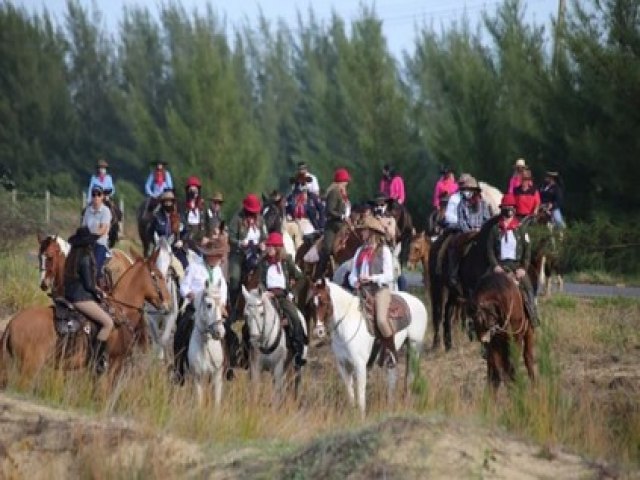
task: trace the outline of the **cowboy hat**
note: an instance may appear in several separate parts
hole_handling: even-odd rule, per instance
[[[93,245],[100,236],[92,233],[87,227],[79,227],[73,235],[69,237],[68,241],[72,246],[76,247]]]
[[[356,225],[356,229],[368,229],[380,234],[384,235],[386,233],[384,228],[382,224],[379,220],[374,217],[367,217]]]
[[[555,171],[546,171],[545,175],[549,177],[555,177],[553,178],[559,177],[559,172]]]
[[[503,196],[500,203],[500,207],[516,207],[516,199],[514,195],[510,193],[507,193],[503,195]]]
[[[283,197],[282,193],[277,190],[273,190],[270,194],[270,198],[272,202],[276,203],[280,202],[283,198]]]
[[[155,166],[159,165],[160,164],[164,166],[167,166],[169,163],[167,161],[163,160],[156,160],[158,161],[153,161],[149,162],[150,165]]]
[[[169,202],[167,201],[175,202],[176,200],[175,194],[170,190],[166,190],[160,195],[159,200],[162,202]]]
[[[337,183],[349,182],[351,179],[350,175],[347,169],[343,168],[339,168],[335,171],[333,180],[336,184]]]
[[[460,185],[464,184],[469,178],[472,178],[470,174],[466,173],[462,173],[459,178],[457,183]]]
[[[308,171],[308,167],[306,163],[302,161],[301,161],[297,163],[297,168],[298,172],[304,172]]]
[[[383,204],[389,202],[390,198],[383,192],[378,192],[374,198],[374,203],[377,204]]]
[[[102,158],[101,158],[97,160],[97,167],[100,168],[106,168],[109,166],[106,160]]]
[[[214,240],[212,240],[197,248],[204,257],[211,256],[216,256],[221,257],[225,255],[226,251],[223,242]]]
[[[460,189],[463,190],[471,190],[480,191],[480,189],[479,185],[477,181],[474,177],[470,176],[464,179],[466,180],[460,184]]]
[[[310,183],[313,181],[312,177],[301,171],[298,171],[298,173],[290,178],[290,183]]]
[[[225,202],[224,201],[224,198],[222,193],[220,192],[215,192],[210,199],[211,201],[215,201],[221,203]]]
[[[526,161],[522,158],[518,158],[520,159],[517,159],[514,165],[515,167],[519,167],[526,168]]]

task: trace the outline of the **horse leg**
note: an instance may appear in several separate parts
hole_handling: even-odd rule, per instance
[[[432,294],[433,312],[433,326],[434,330],[432,346],[432,350],[437,350],[440,346],[440,326],[442,322],[443,308],[443,304],[441,294],[443,293],[437,291],[436,287],[432,287],[434,293]]]
[[[200,408],[202,408],[204,404],[204,395],[202,383],[203,382],[203,378],[199,375],[198,375],[195,380],[195,385],[198,404]]]
[[[285,379],[284,364],[284,359],[280,360],[274,368],[274,372],[273,373],[274,377],[275,393],[275,404],[279,405],[283,402],[284,398]]]
[[[444,336],[445,350],[447,351],[451,350],[452,346],[452,327],[451,329],[452,322],[452,318],[455,312],[455,304],[449,299],[445,307],[444,326],[443,324]]]
[[[487,347],[488,350],[487,355],[487,376],[488,384],[493,394],[496,393],[500,385],[502,378],[501,369],[502,371],[502,361],[500,349],[493,341]]]
[[[366,364],[361,363],[354,367],[356,368],[354,370],[356,380],[356,384],[358,405],[362,418],[366,417],[365,416],[366,410],[366,389],[367,375]]]
[[[392,405],[395,400],[395,392],[397,380],[397,368],[387,368],[387,401],[388,405]]]
[[[337,365],[339,373],[343,380],[347,391],[348,400],[351,407],[355,406],[354,380],[352,372],[348,371],[350,370],[343,361],[338,361]]]
[[[215,405],[218,409],[221,405],[223,382],[223,376],[224,366],[216,369],[213,375],[214,389],[214,393]]]
[[[524,338],[523,356],[528,375],[532,383],[534,383],[536,379],[535,365],[534,358],[534,346],[535,334],[534,330],[530,325],[525,333]]]

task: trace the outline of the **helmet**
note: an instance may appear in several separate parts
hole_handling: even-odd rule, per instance
[[[500,205],[500,207],[515,207],[516,205],[516,200],[514,195],[510,193],[507,193],[503,195]]]
[[[338,183],[345,182],[349,182],[351,179],[348,171],[344,168],[340,168],[335,171],[333,181]]]
[[[261,202],[255,194],[248,194],[243,201],[243,209],[249,213],[256,214],[260,212],[261,208]]]
[[[195,176],[190,176],[187,181],[186,183],[186,187],[188,188],[194,186],[200,188],[202,187],[201,182],[199,178]]]
[[[283,235],[279,232],[270,232],[266,241],[266,246],[280,247],[284,246]]]

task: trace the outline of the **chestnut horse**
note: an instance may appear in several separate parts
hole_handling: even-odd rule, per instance
[[[146,257],[149,253],[154,241],[154,233],[152,229],[155,209],[157,205],[158,200],[148,198],[144,200],[138,208],[136,213],[138,230],[143,249],[143,255]],[[176,203],[173,210],[170,215],[170,229],[175,238],[179,238],[181,221],[179,211]]]
[[[502,381],[506,382],[514,380],[516,370],[511,361],[510,351],[511,343],[521,348],[528,375],[532,382],[535,380],[534,349],[534,330],[531,322],[526,313],[522,294],[513,277],[503,273],[489,273],[478,282],[470,308],[477,336],[487,346],[487,364],[488,382],[495,392]]]
[[[407,264],[408,269],[412,270],[416,268],[419,261],[421,263],[422,267],[423,284],[426,292],[429,293],[429,254],[431,247],[431,239],[426,232],[421,232],[414,235],[410,243]]]
[[[143,307],[145,300],[158,308],[165,308],[169,297],[163,277],[155,265],[157,251],[148,259],[137,258],[134,262],[115,284],[111,295],[107,297],[107,303],[116,314],[115,326],[107,343],[110,371],[118,372],[125,357],[130,354],[135,343],[146,344],[146,326],[143,320]],[[82,345],[70,345],[81,348],[64,348],[75,352],[71,357],[59,358],[56,354],[58,339],[54,326],[54,307],[30,307],[16,314],[10,321],[0,341],[0,386],[6,385],[9,356],[16,360],[23,379],[33,378],[49,361],[54,360],[57,367],[69,370],[86,367],[88,341],[85,336],[69,339]]]

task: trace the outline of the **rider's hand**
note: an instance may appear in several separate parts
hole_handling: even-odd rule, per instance
[[[175,247],[178,248],[182,248],[183,244],[182,240],[177,240],[174,244]]]
[[[498,265],[494,267],[494,273],[504,273],[504,269],[500,266]]]
[[[526,272],[524,269],[520,268],[517,268],[515,272],[516,278],[519,280],[523,278],[526,274]]]

